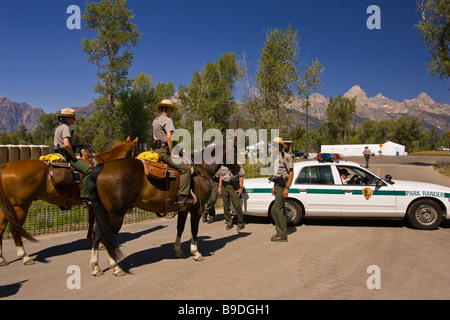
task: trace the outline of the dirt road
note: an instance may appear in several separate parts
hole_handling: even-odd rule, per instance
[[[89,267],[90,251],[86,248],[85,233],[81,232],[39,237],[39,243],[26,243],[27,252],[36,260],[36,265],[25,267],[16,257],[13,241],[4,241],[4,257],[12,262],[7,266],[0,268],[0,299],[193,299],[197,300],[262,299],[450,299],[450,251],[450,223],[445,223],[436,231],[423,231],[412,229],[400,221],[385,221],[313,220],[291,229],[288,243],[273,243],[269,240],[275,229],[269,220],[252,218],[243,231],[237,233],[236,228],[226,232],[224,221],[201,225],[199,235],[199,249],[205,258],[204,262],[194,262],[191,257],[181,260],[175,258],[173,248],[176,232],[176,220],[159,220],[125,226],[119,237],[125,257],[121,263],[122,268],[131,274],[121,278],[114,278],[111,270],[106,270],[105,275],[99,278],[91,277]],[[437,174],[427,165],[436,158],[424,157],[401,157],[390,159],[388,163],[375,158],[371,169],[376,172],[377,166],[394,177],[431,182],[450,186],[450,179]],[[190,231],[188,223],[183,238],[182,248],[189,257]],[[80,271],[79,288],[69,289],[78,266]],[[102,252],[100,262],[102,268],[107,269],[106,253]]]

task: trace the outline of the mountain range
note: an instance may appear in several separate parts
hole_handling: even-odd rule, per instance
[[[386,120],[396,120],[401,117],[419,117],[422,121],[424,127],[431,130],[434,126],[439,133],[450,131],[450,105],[437,103],[426,93],[422,93],[414,99],[410,100],[405,99],[401,102],[396,101],[385,97],[380,93],[374,97],[368,98],[364,90],[357,84],[344,94],[344,98],[350,98],[357,97],[356,107],[356,111],[353,117],[355,126],[359,126],[363,120],[373,120],[377,121]],[[309,97],[310,104],[309,111],[309,121],[311,129],[317,129],[326,119],[327,115],[328,99],[319,93],[315,93]],[[299,110],[301,104],[300,101],[295,101],[291,106],[295,110]],[[306,123],[306,115],[304,111],[300,116],[300,123]]]
[[[14,102],[4,97],[0,96],[0,130],[16,132],[20,124],[21,125],[25,125],[29,131],[34,130],[37,126],[36,119],[45,112],[40,108],[33,108],[25,102],[17,103],[19,102]]]
[[[450,105],[437,103],[426,93],[422,93],[414,99],[410,100],[405,99],[401,102],[396,101],[385,97],[380,93],[374,97],[368,98],[363,89],[357,84],[344,94],[344,97],[349,98],[357,97],[356,110],[353,119],[356,126],[360,125],[363,120],[395,120],[403,116],[410,117],[420,117],[425,128],[430,129],[434,127],[440,133],[450,131]],[[29,131],[33,131],[37,125],[36,119],[45,112],[40,108],[33,108],[25,102],[18,103],[0,96],[0,130],[9,131],[16,131],[19,125],[25,125]],[[309,111],[309,129],[317,129],[326,119],[326,112],[328,105],[328,99],[319,93],[315,93],[309,97],[310,104]],[[301,100],[296,100],[291,104],[290,108],[298,112],[301,125],[306,125],[306,113],[300,109],[301,104]],[[93,103],[85,107],[76,107],[77,114],[81,116],[90,116],[96,107]]]

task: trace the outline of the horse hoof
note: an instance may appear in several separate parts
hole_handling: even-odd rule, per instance
[[[103,270],[102,272],[101,270],[94,273],[93,271],[92,276],[96,277],[100,277],[104,275]]]
[[[203,261],[206,259],[201,255],[197,257],[192,258],[195,260],[193,261]]]
[[[9,262],[5,260],[2,260],[0,263],[0,267],[3,267],[9,265]]]
[[[126,275],[126,271],[125,273],[123,270],[121,270],[115,273],[114,274],[115,277],[122,277]]]
[[[30,266],[35,264],[35,261],[31,259],[25,261],[22,263],[26,266]]]

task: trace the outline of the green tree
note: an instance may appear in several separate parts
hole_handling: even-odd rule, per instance
[[[377,135],[376,133],[377,138],[377,142],[383,143],[389,141],[394,140],[395,138],[394,132],[395,128],[395,121],[391,120],[382,120],[378,122]]]
[[[450,147],[450,131],[447,132],[442,134],[438,139],[436,143],[436,147],[438,148],[442,146],[446,147]]]
[[[339,94],[336,98],[330,97],[328,106],[327,111],[327,120],[322,124],[324,133],[329,143],[334,144],[343,144],[347,143],[350,126],[353,122],[353,115],[356,110],[356,105],[357,97],[353,97],[352,99],[345,98],[340,95]]]
[[[132,20],[133,20],[132,10],[127,9],[127,0],[103,0],[99,2],[88,2],[82,18],[86,23],[86,30],[97,32],[97,37],[91,40],[82,38],[82,47],[87,56],[87,60],[98,67],[98,81],[93,90],[101,96],[93,100],[98,105],[93,117],[98,131],[95,141],[96,146],[102,149],[113,143],[116,138],[117,119],[116,114],[116,103],[120,95],[127,91],[132,82],[128,77],[128,71],[135,56],[130,49],[136,45],[141,36]]]
[[[298,31],[289,26],[285,29],[272,29],[267,31],[265,42],[261,50],[257,74],[251,79],[247,73],[245,54],[242,60],[244,76],[240,86],[244,92],[242,100],[244,108],[250,114],[249,127],[258,128],[279,128],[281,135],[287,136],[295,119],[292,112],[291,105],[296,97],[303,103],[302,108],[308,112],[310,95],[323,87],[320,78],[325,69],[316,58],[310,65],[306,65],[303,74],[299,74],[297,58],[300,52],[298,40]]]
[[[312,93],[314,93],[323,88],[323,86],[320,78],[325,69],[321,63],[316,58],[311,65],[306,67],[304,73],[301,77],[299,81],[297,86],[298,94],[302,101],[304,101],[303,108],[306,112],[306,142],[305,146],[306,153],[309,153],[309,111],[310,103],[309,98]]]
[[[215,62],[209,62],[202,71],[198,71],[194,73],[191,83],[187,86],[180,86],[178,93],[179,105],[186,115],[186,127],[192,130],[194,121],[202,121],[204,130],[211,128],[215,128],[224,131],[228,126],[231,115],[237,112],[236,103],[233,97],[233,93],[235,82],[241,75],[234,53],[225,53]]]
[[[419,142],[422,137],[422,132],[423,126],[421,122],[420,118],[416,117],[413,118],[401,117],[395,121],[394,140],[400,144],[405,145],[407,151],[410,152],[419,151]]]
[[[441,79],[446,79],[450,77],[450,4],[449,0],[420,0],[418,3],[422,18],[415,26],[419,31],[420,36],[424,39],[424,46],[428,48],[431,54],[431,57],[427,64],[429,73],[434,77],[438,77]]]
[[[257,73],[255,77],[258,94],[257,103],[250,106],[247,105],[247,109],[254,120],[254,126],[257,128],[279,127],[283,133],[287,128],[280,128],[285,121],[287,112],[287,106],[292,100],[296,93],[298,81],[297,58],[299,53],[298,38],[298,31],[293,29],[290,24],[286,30],[280,29],[273,29],[267,32],[266,40],[262,49]]]
[[[141,143],[149,143],[150,138],[149,136],[151,124],[151,118],[154,113],[150,105],[152,100],[154,100],[153,79],[144,73],[144,72],[137,76],[129,93],[122,94],[119,102],[117,106],[118,124],[118,134],[120,139],[123,139],[129,136],[133,138],[138,137]]]
[[[360,130],[361,128],[360,142],[364,144],[368,144],[383,143],[387,141],[384,141],[378,140],[378,125],[377,121],[373,120],[365,120],[361,123]]]
[[[118,129],[117,133],[119,140],[123,140],[129,136],[133,138],[139,137],[139,143],[147,143],[147,147],[152,142],[152,123],[158,114],[155,105],[164,99],[170,99],[175,93],[173,82],[165,83],[158,83],[154,87],[152,77],[142,72],[135,79],[131,90],[127,93],[122,94],[117,105]],[[173,115],[172,118],[176,127],[179,123],[182,115],[178,112]]]
[[[53,146],[54,131],[59,124],[58,116],[54,113],[48,114],[43,114],[36,120],[38,124],[36,128],[33,133],[33,143],[38,145],[42,144],[44,145]]]
[[[81,116],[77,116],[77,120],[74,127],[74,131],[73,144],[86,144],[93,145],[95,137],[96,131],[95,124],[92,117],[89,118]],[[105,149],[95,149],[94,147],[94,151],[99,152]]]

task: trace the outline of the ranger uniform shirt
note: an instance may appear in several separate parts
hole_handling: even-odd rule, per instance
[[[55,131],[54,138],[54,147],[57,148],[61,147],[64,148],[64,140],[65,138],[69,138],[71,144],[72,134],[70,128],[66,123],[63,123],[57,127]]]
[[[156,140],[160,140],[165,143],[167,143],[167,133],[175,131],[175,130],[172,119],[168,117],[164,114],[162,114],[156,118],[153,122],[152,126],[153,132],[153,139]]]
[[[288,179],[289,177],[289,171],[294,168],[293,167],[293,160],[291,155],[283,152],[278,154],[278,156],[275,160],[274,171],[274,176],[275,178],[279,178]]]
[[[236,179],[237,178],[243,177],[245,174],[245,170],[241,167],[239,172],[237,175],[233,175],[229,168],[223,166],[219,169],[218,174],[222,177],[222,181],[226,182],[230,182]]]

